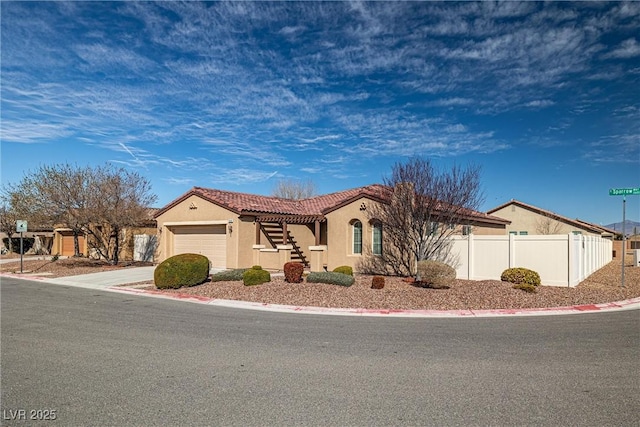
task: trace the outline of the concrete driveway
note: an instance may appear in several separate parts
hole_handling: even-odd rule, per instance
[[[95,289],[99,289],[131,283],[153,280],[155,266],[148,266],[146,267],[136,267],[102,272],[56,278],[49,279],[45,279],[46,282],[57,284]]]

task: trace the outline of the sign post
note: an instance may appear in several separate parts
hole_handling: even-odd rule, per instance
[[[20,272],[23,273],[23,233],[28,231],[27,230],[27,221],[25,220],[17,220],[16,223],[16,232],[20,233]]]
[[[640,195],[640,187],[638,188],[618,188],[609,190],[609,196],[623,196],[623,208],[622,231],[622,253],[621,257],[622,261],[621,282],[621,287],[624,288],[625,259],[626,251],[626,233],[625,229],[626,215],[626,195]]]

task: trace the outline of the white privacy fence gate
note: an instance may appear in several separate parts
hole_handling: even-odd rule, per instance
[[[466,236],[454,236],[451,253],[458,278],[472,280],[500,280],[501,273],[507,268],[522,267],[539,272],[543,285],[563,286],[574,287],[591,274],[612,260],[612,241],[598,236],[589,236],[568,234],[564,235],[520,235],[486,236],[473,234]]]

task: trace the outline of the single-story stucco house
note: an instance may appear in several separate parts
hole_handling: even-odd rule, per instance
[[[161,261],[171,256],[183,253],[201,253],[210,259],[212,268],[245,268],[258,264],[264,268],[281,270],[285,262],[298,261],[310,267],[312,271],[330,270],[338,266],[347,265],[357,270],[358,262],[367,254],[375,254],[382,249],[384,229],[370,214],[373,204],[386,203],[385,196],[387,187],[376,184],[299,200],[294,200],[198,187],[193,188],[157,211],[154,217],[158,227],[159,242],[156,260]],[[463,231],[469,232],[471,226],[474,234],[506,234],[507,220],[475,211],[469,211]]]
[[[495,215],[501,218],[507,219],[511,222],[507,227],[507,232],[511,234],[528,235],[567,234],[569,233],[599,236],[612,239],[615,236],[616,232],[596,224],[577,219],[571,219],[551,211],[547,210],[513,199],[508,202],[487,211],[487,214]]]
[[[153,217],[158,210],[155,208],[147,208],[146,217],[136,227],[128,226],[121,229],[119,238],[120,244],[119,259],[123,261],[128,260],[135,260],[134,248],[135,236],[143,235],[146,236],[155,236],[157,228],[156,223]],[[63,224],[58,224],[53,231],[53,241],[51,254],[57,254],[61,256],[74,256],[75,252],[74,233],[72,229]],[[98,241],[90,232],[80,232],[78,238],[79,252],[85,256],[96,258],[98,255],[94,248]],[[102,233],[102,227],[109,231],[108,224],[101,225],[93,223],[90,227],[98,234]]]

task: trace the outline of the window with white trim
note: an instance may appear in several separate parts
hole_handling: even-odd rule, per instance
[[[355,221],[352,225],[352,248],[353,254],[362,254],[362,223],[359,221]]]
[[[372,243],[372,251],[374,255],[382,255],[382,224],[378,222],[372,223],[372,232],[373,236]]]

